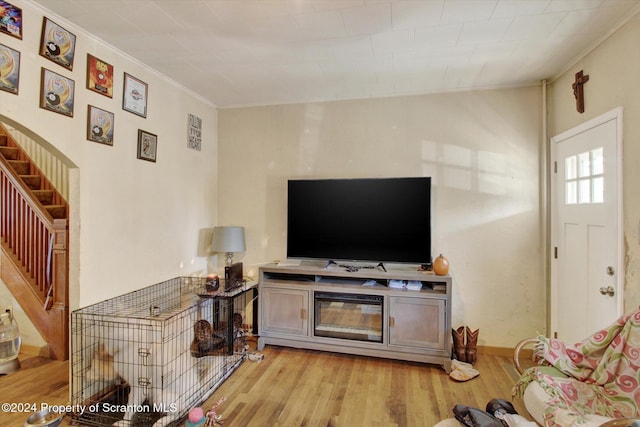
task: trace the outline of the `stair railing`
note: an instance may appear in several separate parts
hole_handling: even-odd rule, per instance
[[[31,284],[30,289],[22,292],[28,292],[40,302],[40,310],[39,314],[33,307],[23,307],[36,326],[49,342],[51,356],[56,359],[68,359],[68,219],[55,219],[42,206],[3,156],[0,156],[0,238],[4,254],[9,257],[18,268],[25,281]],[[33,319],[33,314],[40,320]]]
[[[48,258],[53,263],[54,256],[48,256],[50,239],[55,243],[52,248],[57,257],[61,256],[61,251],[66,254],[67,219],[53,219],[49,213],[41,207],[19,178],[15,177],[5,159],[0,156],[1,169],[0,174],[0,207],[1,223],[0,227],[2,240],[13,253],[20,264],[35,282],[38,292],[44,304],[47,291],[47,271],[50,270],[52,284],[61,276],[55,269],[56,265],[47,265]],[[65,272],[62,277],[66,276]]]

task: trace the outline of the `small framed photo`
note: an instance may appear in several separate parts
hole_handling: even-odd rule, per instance
[[[0,90],[8,92],[17,95],[19,88],[20,66],[20,52],[4,45],[0,44]]]
[[[87,130],[87,140],[108,145],[113,146],[114,122],[114,114],[91,105],[88,105]]]
[[[138,133],[138,141],[137,158],[140,159],[149,161],[156,162],[157,152],[157,135],[147,132],[139,128]]]
[[[90,54],[87,54],[87,89],[88,89],[106,96],[112,99],[113,93],[113,66],[101,60]]]
[[[22,10],[6,1],[0,0],[0,32],[10,35],[19,39],[22,39]]]
[[[44,16],[42,29],[40,49],[40,55],[56,63],[69,70],[73,70],[74,55],[76,40],[76,36]]]
[[[41,76],[40,103],[40,107],[51,111],[65,115],[73,118],[75,82],[70,79],[42,67]]]
[[[146,118],[147,111],[147,107],[148,85],[140,80],[132,76],[125,72],[124,74],[123,95],[123,109],[137,115]]]

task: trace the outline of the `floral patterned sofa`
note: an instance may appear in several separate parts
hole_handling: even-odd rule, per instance
[[[579,343],[568,345],[558,340],[541,336],[537,337],[533,353],[541,365],[524,370],[513,390],[513,395],[522,398],[531,416],[541,425],[548,427],[589,426],[600,426],[608,422],[612,425],[619,425],[616,419],[634,420],[640,416],[640,310],[622,316],[612,324]],[[519,344],[514,355],[515,366],[520,369],[518,360]]]

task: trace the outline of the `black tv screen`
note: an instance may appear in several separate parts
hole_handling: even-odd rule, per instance
[[[431,261],[431,238],[430,201],[431,181],[429,177],[410,177],[404,178],[332,179],[288,180],[287,257],[294,259],[321,259],[331,261],[363,261],[426,264]]]

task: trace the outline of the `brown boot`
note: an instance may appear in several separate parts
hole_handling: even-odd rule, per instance
[[[465,349],[466,362],[473,364],[477,359],[477,340],[478,342],[479,329],[472,332],[470,328],[467,325],[466,330],[466,351]]]
[[[465,347],[465,326],[461,326],[456,329],[452,329],[453,347],[454,355],[456,359],[462,362],[466,362]]]

